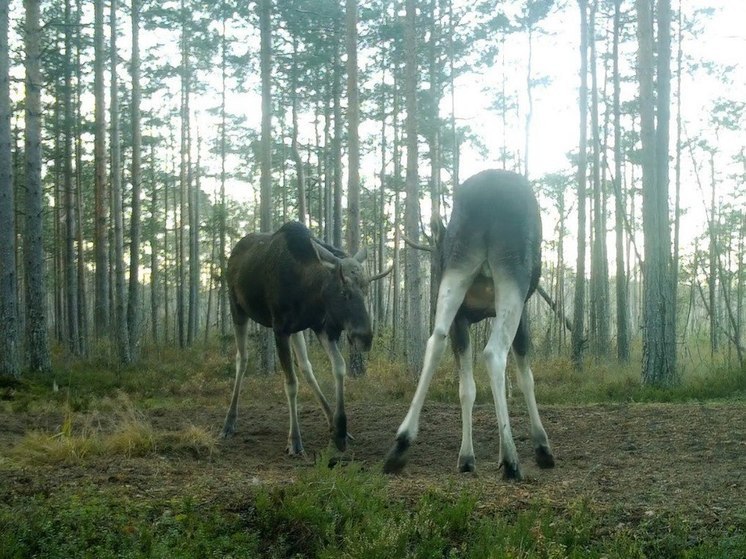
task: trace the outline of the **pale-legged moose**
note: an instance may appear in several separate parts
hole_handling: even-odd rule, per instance
[[[472,440],[472,412],[476,391],[472,367],[472,350],[469,334],[469,325],[489,317],[495,317],[484,353],[496,410],[500,437],[500,460],[506,478],[521,479],[521,473],[507,408],[505,367],[510,347],[517,363],[519,384],[527,405],[536,460],[540,468],[554,467],[554,458],[537,409],[532,372],[528,362],[529,333],[523,306],[538,285],[541,265],[541,223],[538,205],[530,186],[522,176],[506,171],[487,170],[471,177],[455,190],[452,216],[442,240],[438,246],[443,272],[439,290],[433,331],[427,343],[421,376],[408,412],[397,432],[395,443],[385,459],[384,472],[397,473],[406,465],[408,451],[417,436],[420,414],[432,376],[443,355],[446,337],[449,332],[460,369],[460,397],[462,412],[462,441],[458,459],[458,469],[462,472],[475,471],[475,459]]]
[[[343,330],[350,341],[358,350],[369,351],[372,341],[372,329],[364,298],[369,281],[361,264],[366,258],[365,248],[353,257],[348,257],[341,251],[314,239],[306,227],[299,222],[288,222],[273,233],[251,233],[237,243],[228,259],[226,277],[237,349],[235,382],[231,401],[222,433],[225,438],[235,433],[238,401],[242,378],[247,366],[247,324],[250,319],[273,330],[280,363],[285,375],[285,390],[288,402],[290,425],[287,450],[292,455],[303,453],[297,406],[297,381],[292,354],[319,402],[327,418],[334,443],[339,450],[345,450],[348,438],[344,399],[345,361],[337,345]],[[336,387],[336,406],[334,413],[318,385],[309,360],[303,332],[306,328],[314,331],[330,359]]]

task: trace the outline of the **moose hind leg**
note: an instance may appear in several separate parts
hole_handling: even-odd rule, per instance
[[[523,306],[523,296],[517,282],[507,274],[498,275],[493,267],[493,274],[495,286],[495,303],[496,315],[490,336],[484,351],[497,416],[500,438],[500,455],[505,479],[522,479],[516,448],[512,434],[507,406],[506,389],[506,365],[509,348],[517,330]]]
[[[300,430],[298,417],[297,400],[298,384],[296,375],[293,364],[289,341],[289,337],[275,334],[275,338],[278,355],[283,370],[285,375],[285,390],[288,404],[290,428],[289,429],[287,451],[289,455],[300,455],[304,453]]]
[[[513,344],[513,355],[516,361],[519,385],[524,396],[530,420],[532,441],[534,446],[536,463],[541,468],[552,468],[555,463],[547,435],[540,418],[534,392],[534,381],[528,358],[529,336],[525,315],[521,319]]]
[[[248,360],[247,353],[247,338],[248,324],[245,320],[242,324],[234,322],[234,332],[237,349],[235,361],[236,363],[236,369],[234,385],[231,401],[226,417],[221,435],[224,438],[235,435],[238,403],[242,379],[246,369]]]
[[[415,393],[408,412],[397,432],[395,443],[389,452],[384,463],[384,473],[399,473],[406,465],[408,451],[418,432],[419,418],[426,394],[436,368],[442,357],[446,344],[445,340],[454,318],[481,263],[478,262],[469,268],[465,269],[452,268],[445,271],[439,289],[434,328],[427,342],[423,366]]]
[[[472,432],[472,417],[473,407],[476,395],[476,387],[473,374],[473,360],[472,349],[469,332],[469,322],[462,319],[456,319],[451,328],[451,338],[453,349],[459,368],[459,395],[461,406],[462,428],[462,440],[457,463],[459,472],[474,472],[476,468]]]

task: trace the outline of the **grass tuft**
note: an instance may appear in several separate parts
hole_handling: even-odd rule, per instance
[[[120,391],[115,397],[100,400],[98,410],[83,414],[75,412],[68,408],[59,429],[54,433],[38,431],[28,432],[11,450],[11,456],[21,462],[32,464],[49,464],[82,462],[89,458],[103,456],[118,456],[135,457],[146,456],[157,452],[177,454],[184,453],[198,458],[210,456],[217,451],[217,442],[214,436],[204,429],[193,425],[174,431],[164,431],[155,429],[143,414],[139,412],[127,395]]]

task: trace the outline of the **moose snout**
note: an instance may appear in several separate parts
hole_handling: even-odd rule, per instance
[[[353,331],[348,333],[348,340],[357,351],[363,351],[367,352],[370,351],[372,344],[372,340],[373,336],[371,331]]]

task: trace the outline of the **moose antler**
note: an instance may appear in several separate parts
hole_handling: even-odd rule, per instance
[[[377,281],[377,280],[381,279],[389,274],[393,269],[393,265],[386,270],[369,278],[369,282]]]

